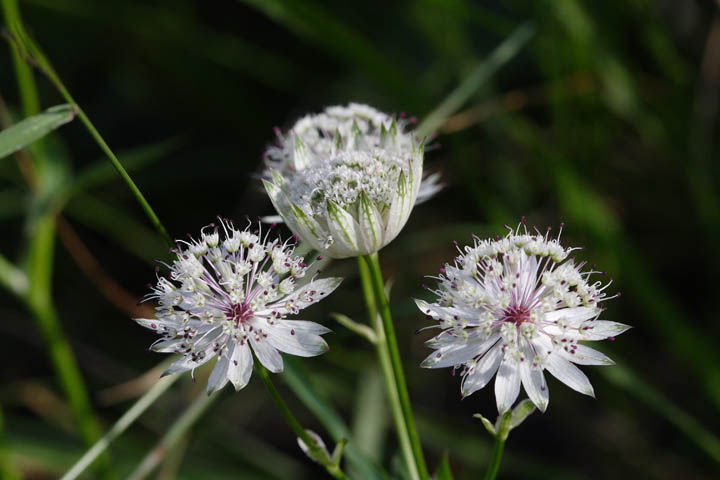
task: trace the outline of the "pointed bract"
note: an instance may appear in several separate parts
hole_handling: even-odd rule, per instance
[[[374,253],[394,239],[406,223],[422,189],[424,200],[440,189],[436,175],[428,182],[422,182],[423,144],[419,144],[411,132],[404,131],[409,122],[385,114],[365,105],[351,104],[346,107],[329,107],[319,114],[306,116],[299,120],[288,133],[280,136],[279,144],[268,148],[265,156],[267,167],[265,178],[271,178],[275,188],[266,188],[275,208],[296,234],[324,255],[334,258],[346,258]]]

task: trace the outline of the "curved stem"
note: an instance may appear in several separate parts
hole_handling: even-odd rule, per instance
[[[396,381],[382,324],[382,320],[378,317],[377,306],[374,294],[371,274],[366,261],[358,257],[358,267],[369,320],[376,334],[376,340],[375,344],[388,398],[402,453],[411,479],[416,480],[420,478],[415,459],[401,404],[399,398]]]
[[[258,374],[265,385],[270,395],[276,406],[287,423],[296,435],[309,449],[311,458],[323,465],[330,475],[337,479],[348,480],[348,478],[340,468],[339,466],[330,461],[327,457],[327,453],[322,450],[315,441],[302,426],[292,413],[273,383],[267,370],[258,360],[253,354],[255,368]],[[326,461],[321,460],[326,457]]]
[[[387,346],[394,375],[399,399],[408,434],[419,475],[422,480],[428,480],[429,477],[416,428],[408,391],[399,352],[389,305],[385,291],[380,266],[377,254],[360,257],[367,265],[370,272],[376,300],[379,306],[379,311],[385,336],[384,342]]]

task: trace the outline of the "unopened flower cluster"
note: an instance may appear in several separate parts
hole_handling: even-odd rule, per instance
[[[558,238],[549,238],[548,234],[528,234],[522,223],[516,230],[497,240],[476,240],[473,246],[465,247],[452,265],[446,264],[438,277],[437,301],[431,304],[417,299],[418,308],[430,318],[438,321],[442,332],[426,344],[436,350],[422,362],[422,367],[433,368],[449,367],[459,368],[463,377],[461,390],[464,397],[486,386],[494,376],[497,406],[500,413],[507,411],[516,400],[522,384],[528,396],[539,409],[544,411],[550,401],[544,374],[545,370],[573,389],[588,395],[593,395],[593,388],[584,373],[573,364],[606,365],[613,363],[607,356],[580,343],[612,338],[630,328],[623,324],[597,319],[602,311],[600,303],[608,299],[604,291],[609,284],[589,280],[595,270],[583,271],[584,263],[577,264],[569,256],[574,249],[562,247]]]
[[[251,375],[253,362],[252,350],[259,361],[271,372],[283,371],[283,361],[280,352],[307,357],[321,354],[329,348],[321,336],[330,330],[314,322],[288,320],[286,317],[325,297],[339,285],[341,279],[331,278],[303,282],[307,267],[301,257],[293,256],[295,246],[263,237],[260,230],[252,232],[249,226],[243,230],[236,229],[230,222],[221,220],[218,228],[213,225],[204,228],[199,239],[178,243],[175,260],[169,266],[169,278],[158,276],[157,284],[146,298],[157,300],[156,319],[135,319],[142,325],[156,331],[164,337],[152,345],[151,349],[160,352],[180,354],[181,358],[168,367],[166,375],[191,370],[217,357],[217,362],[209,378],[208,394],[231,382],[238,391],[247,384]]]
[[[435,193],[439,189],[436,176],[422,182],[424,144],[416,139],[412,133],[404,131],[409,121],[389,116],[366,105],[351,104],[346,107],[334,106],[317,115],[309,115],[299,120],[286,135],[278,132],[278,145],[269,148],[266,153],[267,168],[265,185],[276,209],[291,229],[316,249],[334,258],[343,258],[375,252],[393,240],[404,226],[415,203]]]

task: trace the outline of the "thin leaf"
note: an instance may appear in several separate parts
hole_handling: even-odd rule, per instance
[[[27,118],[12,126],[4,130],[0,131],[0,159],[5,157],[33,143],[63,125],[72,121],[77,111],[69,103],[52,107],[34,116]]]
[[[452,474],[449,461],[449,456],[447,452],[445,452],[442,457],[441,462],[432,478],[435,480],[453,480]]]
[[[529,40],[533,35],[535,30],[532,25],[526,23],[521,25],[508,37],[484,60],[478,64],[475,68],[455,90],[434,110],[428,114],[416,130],[418,136],[422,137],[436,130],[472,96],[482,84],[486,82],[492,75],[513,58]]]

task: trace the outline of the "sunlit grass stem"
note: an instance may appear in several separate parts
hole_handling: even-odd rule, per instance
[[[83,455],[60,480],[73,480],[79,477],[98,457],[103,452],[107,449],[109,445],[129,427],[181,376],[173,375],[162,378],[139,399],[124,413],[104,436]]]
[[[183,438],[190,429],[202,416],[211,405],[221,394],[221,392],[215,392],[209,396],[203,391],[201,391],[192,402],[170,427],[165,433],[162,438],[145,456],[136,469],[128,478],[131,480],[140,480],[148,477],[160,464],[165,457],[165,453],[172,450]],[[178,375],[174,375],[171,377],[178,377]]]

